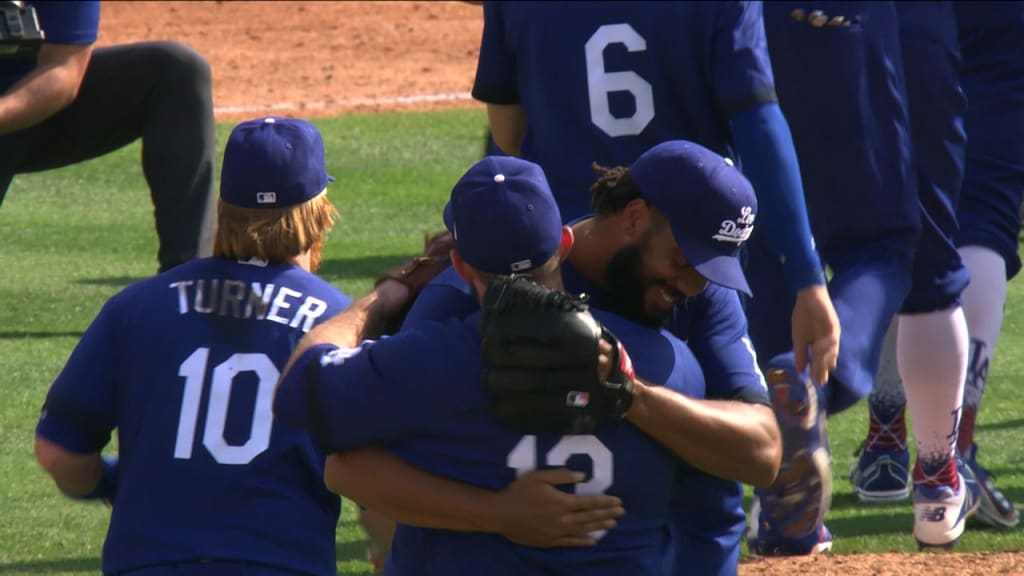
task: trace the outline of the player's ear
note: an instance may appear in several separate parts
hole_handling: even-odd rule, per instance
[[[456,272],[474,291],[478,298],[482,297],[486,290],[487,286],[487,281],[483,280],[477,271],[461,257],[457,250],[451,250],[452,265]]]
[[[473,275],[471,267],[461,258],[461,256],[456,249],[452,249],[450,253],[453,268],[460,277],[469,284],[472,284]]]
[[[650,208],[646,200],[640,198],[636,198],[627,203],[620,214],[623,234],[629,241],[634,240],[640,236],[646,230],[650,223],[651,213]]]
[[[565,261],[568,257],[574,244],[574,234],[573,229],[569,226],[562,226],[562,233],[561,242],[558,250],[559,262]]]

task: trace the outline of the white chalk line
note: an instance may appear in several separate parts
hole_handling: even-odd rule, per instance
[[[304,102],[284,102],[269,104],[263,104],[232,106],[222,106],[214,108],[214,114],[230,114],[279,111],[310,110],[379,105],[410,104],[472,100],[471,94],[467,92],[450,92],[442,93],[401,96],[345,99],[339,100]]]

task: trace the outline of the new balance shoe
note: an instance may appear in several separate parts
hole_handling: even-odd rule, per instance
[[[823,520],[831,502],[831,467],[822,390],[812,383],[807,375],[797,373],[793,366],[791,354],[772,359],[766,372],[766,379],[783,440],[783,458],[778,477],[770,487],[755,490],[759,505],[758,513],[753,515],[751,522],[757,524],[756,537],[751,539],[750,548],[765,551],[776,550],[786,554],[806,554],[814,552],[823,530]]]
[[[963,457],[964,463],[973,473],[979,486],[979,506],[974,518],[987,524],[997,527],[1013,528],[1019,523],[1019,512],[1000,490],[994,486],[995,475],[987,471],[977,460],[977,445],[973,443],[970,449]]]
[[[898,502],[905,499],[910,495],[911,489],[909,461],[910,457],[909,450],[883,447],[876,445],[869,447],[865,441],[854,455],[859,457],[850,472],[850,480],[854,487],[860,501],[874,503]]]
[[[957,486],[945,485],[932,486],[928,484],[915,482],[913,493],[914,524],[913,535],[920,548],[933,547],[951,549],[963,534],[966,520],[978,507],[980,487],[972,471],[957,457]]]
[[[755,496],[751,509],[751,519],[747,536],[747,541],[749,552],[754,555],[768,557],[797,556],[827,553],[831,551],[833,538],[831,533],[824,524],[820,524],[817,530],[801,538],[787,538],[773,531],[770,522],[762,526],[758,519],[761,509],[758,498]]]

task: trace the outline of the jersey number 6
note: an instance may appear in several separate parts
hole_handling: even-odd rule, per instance
[[[607,72],[605,68],[604,51],[610,44],[622,44],[630,52],[641,52],[647,49],[646,41],[630,24],[621,23],[601,26],[585,44],[588,94],[592,122],[610,137],[631,136],[640,134],[655,116],[653,93],[651,84],[635,72],[629,71]],[[614,117],[610,111],[609,96],[611,92],[627,92],[632,95],[635,105],[635,109],[632,115],[627,117]]]

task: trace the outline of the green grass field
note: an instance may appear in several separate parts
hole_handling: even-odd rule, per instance
[[[4,396],[0,413],[0,574],[96,574],[109,513],[103,506],[74,503],[63,498],[35,463],[32,450],[33,428],[45,393],[78,339],[107,298],[126,285],[156,272],[156,244],[147,189],[140,170],[138,145],[103,158],[66,169],[16,178],[0,212],[0,388]],[[481,110],[358,115],[316,121],[325,137],[329,171],[338,178],[329,191],[343,216],[326,246],[321,274],[350,296],[367,291],[376,274],[419,251],[424,231],[441,229],[440,212],[451,185],[481,153],[485,116]],[[1011,284],[1005,324],[978,428],[982,460],[999,478],[998,484],[1014,502],[1024,502],[1024,414],[1019,408],[1024,400],[1024,284]],[[866,425],[865,407],[859,406],[831,420],[836,490],[829,525],[836,537],[835,553],[912,551],[910,505],[865,507],[858,504],[844,478]],[[345,574],[368,574],[364,537],[347,505],[336,537],[340,571]],[[977,529],[963,537],[959,550],[1024,550],[1024,532]],[[231,124],[219,126],[219,142],[223,145]]]

